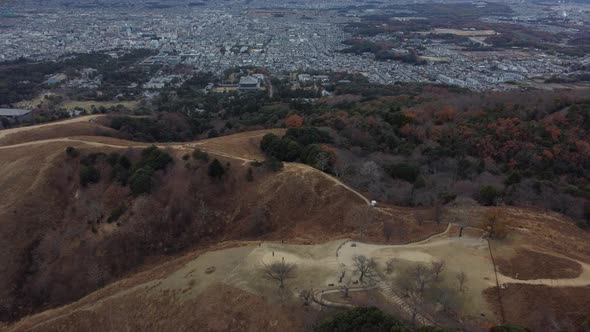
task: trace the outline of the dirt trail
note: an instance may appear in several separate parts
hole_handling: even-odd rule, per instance
[[[557,287],[568,286],[583,286],[590,285],[590,265],[577,261],[583,268],[582,274],[576,278],[570,279],[546,279],[520,280],[499,274],[499,279],[501,283],[517,283],[539,285],[544,285]],[[70,138],[58,138],[4,146],[0,147],[0,150],[57,142],[66,142],[81,143],[93,146],[117,148],[142,148],[151,145],[147,143],[141,143],[134,145],[120,145],[98,142],[84,139]],[[426,246],[439,245],[443,242],[448,242],[452,240],[448,239],[441,239],[441,241],[432,241],[440,237],[443,237],[449,233],[452,224],[449,223],[445,231],[418,242],[402,245],[376,245],[359,243],[360,246],[356,248],[356,252],[362,251],[370,256],[374,250],[388,248],[409,248],[413,246]],[[192,149],[198,147],[211,154],[243,161],[245,164],[254,161],[254,160],[233,155],[207,147],[202,147],[205,142],[189,142],[187,143],[160,144],[155,146],[163,148]],[[293,167],[321,173],[325,177],[337,185],[343,187],[357,196],[370,206],[370,200],[354,189],[335,178],[310,166],[297,163],[287,163],[287,167]],[[9,133],[21,130],[29,130],[43,126],[50,125],[55,125],[58,123],[52,123],[36,126],[11,129],[0,132],[0,137]],[[59,124],[81,121],[86,121],[97,116],[85,116],[60,122]],[[250,136],[242,136],[241,139],[256,137],[260,136],[260,132]],[[382,212],[391,215],[388,211],[377,208]],[[351,262],[351,257],[348,257],[349,263]]]
[[[44,127],[55,126],[79,122],[87,122],[93,119],[100,118],[98,117],[103,117],[106,115],[90,115],[86,116],[77,117],[61,121],[45,123],[31,126],[20,127],[0,130],[0,139],[12,134],[20,132],[33,130]]]
[[[418,242],[400,245],[381,245],[356,242],[354,247],[350,245],[342,246],[337,250],[326,251],[327,257],[319,259],[320,265],[316,257],[300,261],[302,265],[319,265],[329,268],[344,266],[352,273],[353,257],[360,254],[382,260],[395,256],[404,260],[416,262],[430,262],[444,250],[453,251],[452,256],[457,254],[456,248],[463,248],[473,251],[472,261],[467,263],[477,262],[480,266],[488,266],[479,274],[492,280],[493,269],[491,269],[490,262],[476,254],[484,249],[488,250],[488,242],[480,238],[458,238],[449,236],[453,224],[449,223],[445,231]],[[553,287],[576,286],[585,286],[590,285],[590,265],[577,261],[582,266],[583,271],[577,278],[567,279],[550,279],[518,280],[499,274],[498,276],[500,284],[512,283],[538,285],[544,285]],[[56,138],[4,146],[0,146],[0,150],[59,142],[70,142],[92,146],[125,149],[130,148],[142,148],[152,144],[147,143],[138,143],[121,141],[121,144],[100,142],[94,141],[90,138]],[[255,160],[216,149],[206,145],[207,141],[196,142],[156,144],[157,147],[191,150],[197,147],[211,154],[242,161],[244,165]],[[338,179],[307,165],[296,163],[287,163],[286,167],[316,172],[338,185],[353,193],[370,207],[370,200]],[[16,128],[12,130],[0,131],[0,138],[12,133],[24,130],[29,130],[40,127],[79,121],[85,121],[97,116],[87,116],[68,120],[58,123],[45,124],[31,127]],[[274,256],[274,251],[269,251],[264,247],[255,248],[252,252],[267,251],[258,258],[267,259]],[[395,299],[396,294],[384,284],[380,286],[389,298]],[[251,135],[240,135],[240,139],[246,139],[259,137],[262,131]],[[394,215],[385,209],[376,208],[387,215]],[[122,291],[118,296],[127,293]],[[313,248],[321,245],[307,247]],[[287,256],[294,259],[298,257]],[[455,264],[463,264],[461,261]],[[113,298],[109,296],[104,299]],[[425,318],[423,323],[427,323]]]

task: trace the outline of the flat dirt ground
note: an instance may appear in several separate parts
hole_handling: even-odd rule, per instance
[[[187,260],[157,278],[141,283],[95,301],[86,301],[59,317],[85,316],[92,312],[95,319],[112,321],[113,326],[120,327],[119,318],[125,310],[130,310],[128,314],[134,317],[135,313],[149,316],[150,312],[162,309],[164,317],[171,318],[157,320],[158,331],[172,327],[172,317],[178,317],[183,306],[196,306],[196,312],[207,311],[208,304],[201,308],[198,303],[208,303],[208,297],[221,306],[223,300],[233,304],[221,309],[221,314],[205,321],[208,326],[224,327],[228,322],[223,320],[225,315],[236,314],[238,322],[243,316],[244,330],[252,330],[253,325],[257,328],[286,328],[285,323],[300,325],[288,327],[294,330],[301,329],[309,313],[294,309],[290,315],[298,315],[299,321],[281,322],[287,313],[280,308],[302,308],[298,293],[304,289],[337,289],[341,271],[345,271],[344,283],[351,284],[358,279],[352,266],[352,257],[362,254],[376,258],[382,270],[387,259],[394,258],[399,260],[399,268],[416,263],[427,263],[433,260],[446,259],[449,263],[445,274],[450,281],[455,272],[465,270],[469,279],[468,286],[469,292],[465,306],[467,313],[473,315],[485,314],[488,319],[494,320],[481,294],[482,290],[493,285],[490,277],[494,271],[486,255],[485,241],[478,238],[452,238],[442,235],[414,245],[373,245],[345,240],[338,240],[316,245],[296,245],[273,242],[256,242],[235,247],[207,252]],[[277,281],[265,279],[263,269],[264,265],[283,260],[297,265],[294,277],[286,280],[286,288],[280,292]],[[234,311],[247,310],[248,303],[261,303],[253,306],[252,311],[258,306],[265,315],[247,314],[238,314]],[[373,295],[363,300],[360,294],[355,297],[360,301],[374,301],[383,305],[386,301]],[[266,314],[267,308],[261,302],[277,308]],[[238,297],[230,302],[223,297],[232,295]],[[37,323],[37,330],[41,331],[45,323]],[[130,308],[128,303],[136,303],[136,307]],[[133,324],[145,324],[132,319]],[[132,325],[134,329],[142,325]]]

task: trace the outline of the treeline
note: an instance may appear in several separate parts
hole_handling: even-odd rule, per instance
[[[323,171],[328,171],[333,165],[334,157],[333,153],[328,147],[322,144],[332,142],[330,135],[326,132],[313,127],[303,127],[299,128],[290,128],[284,136],[280,137],[274,134],[266,134],[261,141],[260,146],[267,156],[281,161],[292,162],[297,161],[302,162]]]
[[[110,170],[108,179],[117,183],[122,186],[129,186],[131,192],[133,196],[138,196],[152,192],[156,184],[154,177],[155,171],[165,170],[168,166],[174,162],[173,158],[166,152],[153,145],[141,151],[141,157],[137,162],[133,163],[126,155],[122,155],[114,152],[109,154],[103,153],[91,153],[80,157],[79,151],[72,147],[66,148],[66,154],[70,159],[79,158],[80,167],[79,172],[79,181],[81,186],[85,187],[99,182],[103,177],[101,169],[104,170],[106,165],[110,166]]]

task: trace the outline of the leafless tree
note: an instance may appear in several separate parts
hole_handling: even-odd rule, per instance
[[[502,213],[498,212],[494,210],[488,210],[485,214],[483,224],[480,226],[488,231],[488,236],[492,239],[504,239],[508,234],[508,226],[505,218]]]
[[[441,273],[444,271],[445,265],[445,261],[443,260],[438,260],[440,261],[435,261],[431,262],[431,272],[435,281],[439,281],[441,277]]]
[[[353,172],[353,166],[351,163],[344,161],[338,160],[335,165],[334,168],[334,174],[339,178],[340,178],[344,177]]]
[[[394,230],[394,226],[393,223],[385,221],[383,227],[383,233],[386,241],[389,242]]]
[[[359,172],[362,177],[363,177],[368,186],[372,184],[380,181],[382,176],[382,170],[380,166],[378,165],[373,161],[368,161],[362,164]]]
[[[341,289],[341,291],[343,295],[343,297],[348,298],[349,296],[349,287],[346,285],[342,285],[340,291]]]
[[[269,217],[269,210],[267,206],[263,205],[264,206],[259,206],[255,208],[252,214],[251,218],[252,222],[251,231],[253,235],[262,235],[268,232],[272,229],[271,221]]]
[[[422,308],[424,304],[424,300],[423,295],[415,290],[414,290],[409,293],[408,294],[407,301],[410,306],[411,314],[411,319],[412,325],[416,326],[416,319],[419,312]]]
[[[318,169],[322,171],[326,171],[329,167],[330,160],[329,159],[329,155],[326,153],[320,153],[317,157],[316,159],[315,166]]]
[[[364,255],[360,255],[353,258],[353,262],[356,272],[359,273],[359,280],[362,284],[365,278],[373,278],[377,265],[373,258],[368,258]]]
[[[444,212],[444,207],[442,203],[439,199],[436,199],[433,206],[433,218],[436,223],[436,224],[440,224],[442,220]]]
[[[263,270],[265,275],[268,279],[275,280],[279,282],[279,288],[284,288],[284,284],[285,280],[294,277],[296,265],[295,264],[287,263],[283,260],[284,261],[276,262],[272,263],[269,265],[264,264]]]
[[[393,257],[386,262],[386,273],[389,274],[393,273],[394,269],[395,269],[395,265],[397,262]]]
[[[417,211],[413,213],[414,217],[414,218],[417,225],[422,226],[424,221],[424,217],[423,213],[420,213],[420,211]]]
[[[312,298],[313,290],[311,289],[304,289],[300,291],[299,295],[303,302],[304,307],[305,306],[308,306],[310,303]]]
[[[342,283],[344,277],[346,272],[346,270],[343,270],[340,275],[339,279],[339,283]]]
[[[362,205],[364,206],[356,206],[351,209],[346,216],[346,223],[359,228],[360,238],[361,242],[363,240],[366,228],[375,218],[375,213],[372,208]]]
[[[412,270],[412,274],[414,278],[415,282],[417,286],[417,291],[421,294],[423,294],[425,289],[429,283],[433,280],[432,270],[426,266],[421,264],[417,264]]]
[[[458,273],[457,273],[456,277],[458,282],[458,288],[460,292],[464,292],[466,288],[467,277],[465,273],[462,271]]]

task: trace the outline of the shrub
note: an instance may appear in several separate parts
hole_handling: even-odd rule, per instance
[[[127,169],[130,169],[132,165],[131,161],[130,160],[127,156],[121,155],[118,161],[118,164]]]
[[[261,162],[257,160],[255,160],[249,163],[254,167],[260,167],[264,165],[264,162]]]
[[[112,167],[111,174],[111,179],[116,181],[122,185],[126,186],[129,180],[131,164],[131,162],[128,157],[115,153],[109,154],[108,161]]]
[[[104,153],[101,152],[97,153],[92,153],[87,155],[82,158],[81,157],[80,163],[83,165],[90,166],[95,165],[98,160],[99,159],[104,157],[107,155]]]
[[[586,230],[590,229],[590,225],[587,221],[583,220],[577,220],[576,222],[576,226],[584,230]]]
[[[208,153],[203,151],[199,149],[195,149],[192,154],[193,159],[198,160],[205,162],[207,162],[209,161],[209,157]]]
[[[502,195],[500,191],[494,187],[489,185],[480,188],[478,200],[482,205],[489,206],[496,205],[497,201],[501,196]]]
[[[427,184],[426,182],[426,178],[423,176],[418,176],[415,182],[414,183],[414,188],[418,189],[425,188]]]
[[[277,172],[281,170],[284,166],[283,162],[273,157],[269,157],[269,158],[265,160],[264,165],[270,170],[274,172]]]
[[[153,145],[142,150],[142,157],[136,168],[142,168],[147,166],[154,170],[161,170],[166,168],[168,164],[172,163],[173,161],[172,157],[166,152]]]
[[[219,136],[219,134],[217,130],[213,129],[208,132],[208,138],[214,138]]]
[[[409,182],[414,183],[420,174],[419,168],[413,165],[402,163],[397,164],[393,164],[385,167],[386,172],[393,178],[401,179]]]
[[[118,206],[118,207],[111,211],[111,213],[108,218],[107,221],[109,223],[115,222],[126,212],[127,208],[124,204],[122,204]]]
[[[490,329],[490,332],[531,332],[531,330],[515,325],[510,324],[506,324],[506,325],[495,326]]]
[[[489,210],[485,212],[483,223],[481,227],[489,232],[490,238],[495,239],[503,239],[507,237],[509,229],[506,218],[500,212]]]
[[[73,147],[69,146],[68,146],[65,151],[67,156],[71,158],[75,158],[79,156],[79,151]]]
[[[108,164],[114,167],[118,162],[120,157],[120,154],[113,152],[114,153],[110,153],[107,158],[107,162],[110,163]]]
[[[80,184],[83,186],[87,186],[87,185],[92,183],[96,183],[100,181],[100,174],[99,170],[94,167],[95,166],[82,165],[80,169]]]
[[[410,327],[405,325],[402,321],[386,314],[374,307],[360,307],[345,312],[339,313],[330,319],[322,322],[315,328],[316,332],[340,331],[344,332],[363,331],[413,331]]]
[[[280,139],[277,135],[270,133],[265,135],[264,135],[260,143],[260,147],[262,151],[266,152],[271,145],[275,144],[275,142],[280,140]]]
[[[116,181],[120,184],[124,186],[128,184],[130,173],[129,169],[127,169],[118,163],[111,171],[111,179]]]
[[[225,173],[225,170],[221,163],[220,163],[218,159],[214,159],[209,166],[208,172],[209,176],[215,179],[221,179]]]
[[[155,170],[148,166],[139,169],[135,171],[131,177],[130,182],[130,187],[133,195],[137,197],[138,196],[149,193],[152,191],[154,183],[152,178]]]
[[[273,134],[267,134],[262,138],[260,145],[261,149],[265,152],[266,155],[276,158],[280,160],[289,161],[293,161],[297,160],[300,156],[301,152],[301,146],[297,142],[290,138],[286,136],[281,138]]]
[[[303,123],[303,118],[300,116],[296,114],[295,114],[288,116],[285,121],[285,125],[289,128],[294,127],[296,128],[301,126]]]
[[[521,176],[519,172],[514,171],[510,173],[505,181],[505,185],[508,186],[522,182],[521,181]]]
[[[456,193],[448,192],[442,192],[438,194],[438,197],[442,204],[445,205],[455,200],[457,196],[457,194]]]
[[[313,144],[306,146],[301,155],[301,160],[302,162],[322,171],[326,171],[331,165],[329,152],[325,151],[322,147],[316,144]]]
[[[284,136],[293,140],[302,146],[306,146],[310,144],[327,143],[331,143],[332,139],[328,132],[320,130],[314,127],[303,127],[299,128],[289,128]]]
[[[246,179],[248,182],[252,182],[254,180],[252,168],[249,167],[246,174]]]

